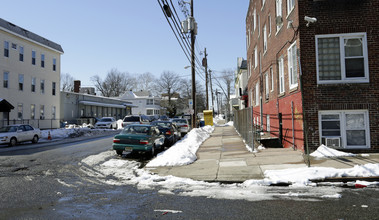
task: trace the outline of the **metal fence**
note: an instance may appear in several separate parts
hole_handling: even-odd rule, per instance
[[[36,128],[43,129],[47,129],[60,128],[62,125],[61,121],[58,119],[23,119],[19,120],[13,119],[14,120],[9,120],[9,125],[18,124],[27,124],[32,126]],[[0,120],[0,127],[2,127],[8,125],[8,120]]]
[[[253,124],[252,111],[251,107],[240,110],[233,110],[234,120],[233,119],[234,126],[239,133],[245,141],[245,143],[253,149],[257,146],[257,141],[260,135],[259,134],[259,128],[254,127]]]

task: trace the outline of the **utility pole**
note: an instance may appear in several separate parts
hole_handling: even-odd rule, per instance
[[[212,86],[212,74],[211,76],[212,71],[210,69],[209,71],[210,85],[211,93],[212,105],[213,115],[214,113],[214,98]]]
[[[208,92],[208,79],[207,64],[207,55],[208,55],[206,51],[206,49],[205,47],[204,53],[205,57],[203,58],[202,63],[203,67],[205,67],[205,80],[206,78],[205,82],[206,84],[205,83],[206,91],[206,109],[209,109],[209,105]]]
[[[197,113],[196,110],[196,95],[195,76],[195,30],[193,27],[191,30],[191,58],[192,76],[192,91],[193,107],[192,122],[192,128],[195,128],[196,126]],[[193,22],[194,22],[194,15],[193,4],[193,0],[190,1],[191,14],[192,15],[190,15]]]

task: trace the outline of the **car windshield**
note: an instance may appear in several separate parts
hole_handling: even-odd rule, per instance
[[[123,134],[148,134],[150,130],[150,127],[144,126],[128,126],[120,133]]]
[[[154,125],[156,125],[167,128],[169,127],[171,123],[159,122],[155,122]]]
[[[112,121],[111,118],[102,118],[98,121],[101,122],[111,122]]]
[[[15,126],[5,126],[7,127],[0,128],[0,133],[11,132],[16,132],[17,131],[17,127]]]
[[[132,116],[128,117],[125,117],[123,121],[126,122],[139,122],[140,120],[141,119],[137,116]]]
[[[174,119],[173,122],[178,123],[186,123],[188,122],[184,119]]]

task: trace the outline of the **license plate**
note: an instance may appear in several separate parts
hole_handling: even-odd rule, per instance
[[[131,147],[125,147],[125,150],[123,151],[130,152],[134,149]]]

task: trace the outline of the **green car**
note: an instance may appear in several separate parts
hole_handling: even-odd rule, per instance
[[[122,130],[120,134],[116,135],[113,140],[113,148],[118,155],[122,155],[124,151],[125,152],[143,152],[148,153],[152,156],[156,155],[155,154],[155,150],[159,148],[160,149],[164,148],[165,137],[161,133],[156,126],[143,124],[133,124],[127,126]]]

